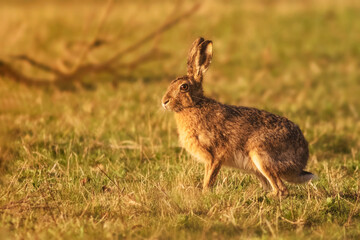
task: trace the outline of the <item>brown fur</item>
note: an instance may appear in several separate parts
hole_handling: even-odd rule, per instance
[[[274,194],[281,196],[287,195],[287,190],[282,180],[297,183],[301,183],[311,180],[315,175],[304,171],[309,156],[308,145],[299,127],[285,117],[278,116],[265,111],[247,107],[225,105],[203,95],[202,84],[203,76],[211,62],[212,56],[212,42],[199,37],[193,44],[189,52],[187,75],[173,80],[162,100],[164,108],[175,112],[176,119],[181,145],[194,157],[205,164],[204,190],[214,184],[217,175],[222,165],[239,168],[258,177],[264,188],[272,188]]]

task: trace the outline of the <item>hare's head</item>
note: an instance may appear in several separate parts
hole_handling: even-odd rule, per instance
[[[203,99],[203,91],[202,84],[203,76],[206,71],[211,63],[212,55],[212,42],[209,40],[205,40],[202,38],[197,38],[193,43],[188,54],[187,67],[187,75],[185,76],[179,77],[172,81],[169,86],[166,93],[162,99],[162,104],[165,109],[172,111],[179,112],[186,108],[196,106],[197,103]]]

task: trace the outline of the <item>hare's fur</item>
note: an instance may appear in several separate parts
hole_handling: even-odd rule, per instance
[[[253,108],[225,105],[203,95],[202,85],[203,75],[211,62],[212,54],[212,42],[199,37],[193,44],[189,52],[188,61],[188,71],[186,76],[180,77],[172,81],[162,101],[164,108],[175,112],[176,119],[181,145],[196,159],[205,164],[204,190],[212,186],[220,169],[223,165],[240,169],[248,173],[254,174],[258,178],[265,189],[272,189],[274,195],[283,196],[288,194],[287,190],[282,180],[294,183],[302,183],[310,180],[315,176],[303,170],[306,166],[309,157],[308,144],[298,126],[286,118]]]

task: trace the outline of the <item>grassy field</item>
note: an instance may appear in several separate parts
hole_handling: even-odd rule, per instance
[[[168,57],[147,63],[116,78],[102,74],[86,78],[84,86],[67,89],[53,87],[43,88],[27,87],[0,76],[0,239],[9,239],[245,239],[360,239],[360,231],[360,4],[354,1],[206,1],[195,15],[181,23],[162,36],[160,47]],[[186,69],[185,59],[188,47],[198,35],[214,41],[214,58],[205,80],[205,92],[224,103],[257,107],[288,117],[299,125],[310,144],[311,155],[307,169],[319,176],[319,180],[309,185],[288,185],[291,195],[283,201],[268,198],[255,178],[232,169],[222,169],[213,191],[202,194],[201,189],[204,167],[193,160],[179,145],[173,115],[161,109],[160,100],[169,83],[175,76],[184,74]],[[12,55],[25,53],[60,67],[59,59],[76,57],[76,49],[68,50],[68,43],[86,41],[93,36],[103,2],[61,1],[18,1],[0,1],[0,59],[8,59]],[[115,42],[95,52],[88,61],[106,58],[116,49],[126,46],[162,22],[172,10],[173,4],[169,1],[116,1],[100,35]],[[30,74],[41,74],[26,64],[14,63],[16,67]],[[192,5],[186,2],[185,9]]]

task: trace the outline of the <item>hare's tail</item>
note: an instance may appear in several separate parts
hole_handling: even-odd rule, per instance
[[[284,181],[285,180],[291,183],[295,183],[297,184],[309,182],[311,180],[317,180],[318,178],[317,176],[311,173],[306,171],[302,171],[299,175],[292,176],[288,176],[284,177]]]

